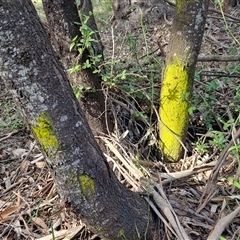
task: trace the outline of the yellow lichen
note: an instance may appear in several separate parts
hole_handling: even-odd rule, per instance
[[[167,156],[167,160],[172,161],[177,161],[179,158],[182,150],[181,141],[185,141],[185,136],[188,119],[188,113],[189,103],[187,99],[189,94],[189,81],[188,72],[183,63],[176,57],[173,62],[167,65],[164,72],[164,78],[162,87],[161,91],[160,104],[160,121],[159,125],[160,135],[160,143],[163,154]]]
[[[33,125],[31,127],[34,134],[40,144],[42,148],[48,156],[52,156],[55,155],[59,148],[59,146],[56,135],[55,135],[52,124],[50,120],[47,116],[46,113],[41,113],[39,117],[37,118],[36,119],[36,123]]]
[[[95,191],[95,188],[93,179],[88,176],[85,174],[79,176],[79,184],[81,192],[84,198],[87,199],[93,195]]]

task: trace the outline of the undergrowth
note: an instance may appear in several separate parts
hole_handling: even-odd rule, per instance
[[[90,49],[90,57],[88,62],[83,64],[82,68],[90,68],[96,73],[101,75],[104,85],[110,89],[110,94],[115,92],[120,93],[113,101],[119,101],[123,103],[122,113],[118,116],[121,121],[121,125],[125,125],[129,126],[129,122],[135,122],[136,128],[130,129],[127,127],[123,127],[121,132],[122,136],[130,142],[134,144],[138,143],[142,136],[151,128],[157,128],[157,121],[158,117],[157,110],[159,106],[159,97],[161,81],[161,70],[163,63],[163,58],[159,56],[159,48],[157,51],[149,40],[149,29],[142,22],[140,28],[134,33],[130,32],[120,33],[121,39],[113,28],[110,40],[111,44],[111,51],[105,52],[105,59],[102,63],[101,57],[92,55]],[[223,65],[216,65],[213,71],[207,71],[204,67],[198,68],[195,74],[195,81],[191,107],[189,109],[190,118],[188,138],[188,143],[192,146],[188,156],[198,154],[201,156],[207,155],[217,157],[226,147],[229,142],[233,139],[236,132],[240,125],[239,105],[240,99],[240,93],[239,80],[240,69],[239,65],[233,62]],[[239,166],[240,164],[240,147],[237,139],[229,150],[230,157],[237,160]],[[156,160],[156,154],[153,159],[147,154],[143,154],[138,148],[135,157],[138,159]],[[77,46],[80,54],[84,48],[92,48],[83,44],[77,44],[74,38],[72,45]],[[91,36],[95,33],[89,28],[84,41],[91,44]],[[147,141],[148,149],[148,153],[153,151],[153,147],[150,143],[154,137],[150,134]],[[236,55],[238,47],[232,44],[229,49],[229,55]],[[238,187],[240,173],[238,169],[233,183]],[[134,137],[129,136],[128,130],[132,130]],[[140,132],[137,138],[135,132],[137,128]],[[156,137],[157,131],[151,133]],[[155,149],[158,145],[155,141]]]

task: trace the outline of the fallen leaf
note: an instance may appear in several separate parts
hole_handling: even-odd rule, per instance
[[[7,151],[3,149],[2,151],[1,149],[0,156],[0,160],[6,160],[9,156],[10,155],[8,151],[7,153]]]
[[[29,168],[30,162],[27,160],[26,160],[22,162],[20,167],[22,172],[25,173],[28,171],[28,166]]]
[[[7,217],[13,213],[17,212],[20,207],[20,205],[18,205],[11,207],[7,207],[5,210],[1,211],[0,212],[0,222],[4,221]]]
[[[41,169],[42,167],[43,169],[46,165],[46,162],[44,161],[38,161],[40,162],[36,162],[36,166]]]
[[[32,221],[36,224],[42,228],[46,230],[49,228],[44,221],[43,219],[42,221],[42,219],[38,217],[34,217],[33,219],[32,217]]]
[[[17,149],[12,150],[12,153],[15,157],[20,158],[26,153],[26,149],[21,148],[17,148]]]
[[[5,184],[5,188],[8,189],[11,185],[11,181],[9,177],[5,177],[7,178],[3,178]]]
[[[59,217],[55,223],[54,223],[52,227],[53,229],[57,229],[61,224],[62,223],[62,219],[60,218]]]

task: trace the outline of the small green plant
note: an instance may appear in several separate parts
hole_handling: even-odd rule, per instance
[[[223,132],[219,131],[213,131],[215,130],[211,131],[210,130],[209,136],[213,139],[209,141],[210,144],[218,149],[223,150],[228,140],[226,138],[225,134]]]
[[[94,89],[90,87],[81,86],[75,87],[77,86],[72,86],[73,91],[77,99],[80,99],[82,95],[83,92],[95,92],[95,89]]]
[[[202,143],[199,141],[195,142],[197,143],[192,143],[193,146],[195,146],[196,150],[199,154],[203,154],[207,152],[208,150],[208,145],[206,143]]]
[[[237,157],[239,163],[240,165],[240,145],[238,144],[234,144],[233,146],[229,148],[229,153],[233,156]]]
[[[217,79],[212,79],[212,80],[205,83],[199,88],[197,93],[193,94],[192,103],[188,111],[189,111],[190,115],[191,115],[197,111],[201,113],[203,122],[206,126],[206,129],[210,130],[214,129],[214,126],[216,114],[214,113],[213,106],[215,106],[217,102],[216,94],[220,87],[219,80]],[[198,71],[195,76],[198,80],[200,77],[199,78],[200,73]]]
[[[231,44],[229,48],[230,52],[230,55],[237,55],[238,51],[236,47],[237,46],[235,46]]]
[[[118,237],[119,237],[123,240],[127,240],[126,235],[125,237],[125,233],[123,229],[121,229],[118,233]]]
[[[20,111],[14,107],[14,105],[10,100],[6,100],[2,102],[0,106],[1,115],[0,122],[0,130],[9,129],[14,130],[18,130],[23,124],[23,120]]]
[[[36,208],[37,209],[32,211],[30,216],[27,222],[28,223],[30,223],[34,217],[38,217],[39,215],[39,208],[41,203],[39,202]]]
[[[228,70],[231,75],[236,74],[240,74],[240,68],[239,64],[231,64],[228,68]]]
[[[227,179],[230,184],[231,184],[240,190],[240,180],[238,181],[234,180],[234,178],[232,177],[228,177]]]
[[[191,105],[188,110],[189,114],[189,115],[193,116],[194,114],[194,112],[198,109],[193,105]]]
[[[218,117],[219,123],[220,121],[223,125],[223,130],[228,131],[226,130],[230,130],[233,125],[235,121],[234,119],[230,119],[226,121],[225,122],[222,118]]]
[[[219,240],[227,240],[225,237],[221,236],[220,236]]]
[[[87,24],[92,13],[90,12],[89,16],[83,16],[83,20],[82,24],[76,22],[74,23],[80,26],[81,26],[81,32],[82,36],[80,38],[77,36],[72,39],[70,46],[70,51],[74,49],[77,49],[81,59],[86,50],[87,52],[88,50],[88,57],[85,61],[80,64],[78,64],[69,69],[69,71],[71,74],[79,71],[83,69],[89,69],[89,68],[96,72],[98,72],[97,66],[102,60],[102,55],[96,55],[94,54],[93,43],[95,43],[99,41],[94,38],[94,34],[97,32],[88,27]]]
[[[55,229],[53,227],[53,223],[52,219],[50,220],[51,230],[52,240],[53,240],[57,239],[55,237]]]

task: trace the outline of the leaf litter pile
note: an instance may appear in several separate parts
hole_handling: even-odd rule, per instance
[[[227,239],[240,239],[240,233],[240,130],[239,126],[240,110],[240,45],[240,6],[226,9],[226,20],[231,33],[227,30],[220,13],[215,11],[217,6],[213,6],[208,16],[201,52],[199,56],[194,84],[193,105],[189,111],[191,115],[184,158],[175,164],[163,163],[158,150],[157,129],[161,68],[169,37],[169,21],[162,20],[157,26],[139,24],[117,23],[112,29],[110,22],[101,33],[102,40],[105,47],[105,61],[110,70],[111,78],[104,84],[109,87],[106,93],[108,108],[116,129],[107,136],[96,136],[105,142],[108,151],[104,154],[119,180],[133,191],[148,191],[150,197],[144,197],[158,217],[161,223],[159,227],[163,233],[162,239],[191,239],[208,240],[217,239],[221,236]],[[0,84],[0,229],[0,239],[42,239],[98,239],[68,207],[62,205],[51,176],[38,146],[27,128],[24,124],[11,96],[4,86]]]

